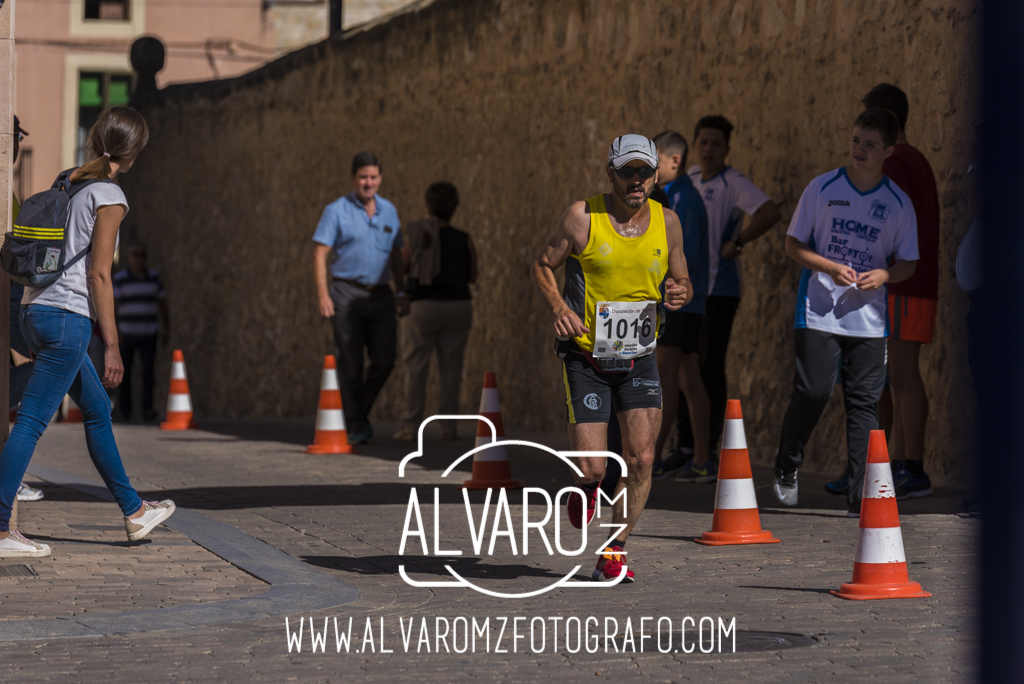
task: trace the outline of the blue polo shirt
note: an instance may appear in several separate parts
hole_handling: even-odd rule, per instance
[[[683,246],[694,298],[681,311],[696,314],[704,314],[708,292],[709,266],[708,231],[708,217],[703,200],[687,175],[680,174],[676,180],[665,186],[664,190],[669,200],[668,207],[678,215],[682,226]]]
[[[365,285],[383,285],[389,281],[390,275],[388,267],[390,255],[395,246],[404,247],[398,214],[393,204],[379,195],[376,196],[376,212],[371,218],[353,192],[327,205],[319,222],[313,237],[314,242],[333,248],[335,257],[329,268],[333,277],[356,281]]]

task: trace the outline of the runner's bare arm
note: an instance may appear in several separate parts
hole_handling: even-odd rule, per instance
[[[544,246],[540,254],[531,267],[531,276],[542,297],[555,318],[554,326],[557,335],[561,337],[580,337],[589,332],[577,315],[567,306],[558,289],[555,271],[563,265],[570,255],[579,254],[586,245],[589,234],[590,220],[586,202],[580,201],[570,206],[560,218],[555,230]]]
[[[665,282],[665,296],[663,304],[667,310],[675,311],[686,305],[692,299],[693,289],[689,278],[685,256],[683,250],[683,239],[680,221],[677,214],[673,211],[665,209],[665,216],[666,234],[669,252],[668,257],[668,277]]]

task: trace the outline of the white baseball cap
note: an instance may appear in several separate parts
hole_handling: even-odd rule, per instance
[[[646,137],[638,134],[626,134],[615,139],[610,147],[608,155],[608,163],[617,169],[623,166],[630,161],[639,159],[652,168],[658,168],[659,162],[655,143]]]

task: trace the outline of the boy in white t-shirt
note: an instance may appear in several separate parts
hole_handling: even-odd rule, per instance
[[[803,450],[831,395],[839,362],[846,411],[849,485],[848,492],[849,515],[859,515],[869,431],[878,427],[877,404],[883,391],[886,375],[887,298],[885,284],[903,281],[913,275],[918,257],[916,216],[910,198],[883,174],[883,163],[893,152],[899,131],[896,116],[884,109],[868,109],[855,120],[848,165],[813,179],[802,195],[786,235],[786,254],[804,267],[799,284],[795,325],[796,369],[793,393],[785,416],[775,469],[774,495],[783,506],[796,506],[798,498],[797,471],[802,464]]]

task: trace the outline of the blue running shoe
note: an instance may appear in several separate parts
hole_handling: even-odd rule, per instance
[[[689,457],[685,455],[676,448],[668,457],[657,464],[652,472],[653,479],[664,479],[677,471],[686,467]]]
[[[372,436],[372,429],[367,424],[366,428],[359,431],[348,432],[347,437],[349,444],[356,445],[367,444],[370,440]]]
[[[686,463],[681,472],[675,479],[675,481],[697,483],[709,483],[717,480],[718,468],[718,463],[711,461],[706,462],[701,466],[694,466],[692,459]]]
[[[919,475],[914,475],[904,467],[895,476],[896,500],[901,500],[926,497],[934,493],[934,490],[927,474],[923,472]]]
[[[848,473],[844,471],[842,475],[834,481],[826,483],[824,486],[826,491],[831,494],[840,495],[845,495],[848,493],[849,483]]]

